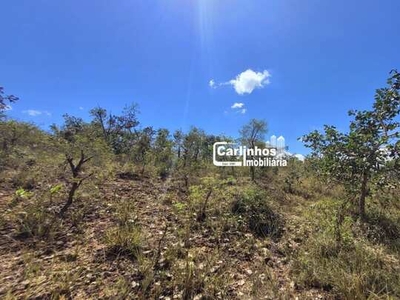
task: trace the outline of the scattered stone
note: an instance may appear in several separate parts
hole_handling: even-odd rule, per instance
[[[243,286],[245,284],[245,280],[243,278],[241,281],[240,279],[237,283],[238,286]]]
[[[30,280],[25,280],[21,282],[21,285],[24,287],[22,288],[27,288],[29,286],[30,282]]]

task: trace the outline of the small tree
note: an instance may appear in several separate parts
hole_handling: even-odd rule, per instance
[[[184,136],[184,132],[183,134],[182,130],[176,130],[173,135],[174,139],[174,146],[176,150],[178,160],[179,159],[181,158],[182,145]]]
[[[93,158],[91,157],[86,157],[83,150],[81,150],[80,154],[80,158],[78,162],[79,163],[74,164],[74,160],[72,156],[68,155],[66,155],[66,160],[70,168],[72,175],[71,186],[68,195],[67,201],[60,211],[60,216],[63,217],[68,208],[72,205],[74,197],[76,191],[81,185],[84,181],[93,175],[93,173],[90,174],[86,176],[82,176],[82,171],[83,165],[87,162]]]
[[[267,132],[267,124],[265,120],[250,119],[249,123],[245,124],[239,132],[241,137],[240,139],[243,145],[246,145],[249,149],[254,149],[257,144],[263,141]],[[256,180],[255,179],[255,167],[250,165],[250,172],[252,181]]]
[[[170,170],[172,166],[173,156],[173,148],[172,150],[173,143],[169,136],[170,136],[168,129],[158,129],[153,148],[155,160],[155,166],[157,167],[159,175],[164,178],[168,175]]]
[[[60,127],[55,124],[51,124],[50,128],[52,132],[55,136],[60,137],[67,141],[71,143],[74,143],[76,138],[78,135],[83,133],[84,129],[88,127],[88,126],[87,122],[86,124],[83,119],[79,117],[71,116],[68,114],[64,114],[63,116],[64,120],[64,124]]]
[[[141,174],[143,175],[145,171],[145,168],[150,159],[151,151],[155,133],[156,133],[153,127],[145,127],[144,129],[139,132],[138,133],[138,138],[133,150],[133,154],[134,162],[140,165],[141,165]]]
[[[115,115],[108,113],[106,109],[99,107],[90,110],[90,113],[93,118],[92,123],[98,129],[99,133],[107,144],[111,146],[116,154],[125,153],[129,153],[133,145],[139,137],[139,133],[135,130],[139,123],[137,116],[139,112],[137,104],[133,103],[133,104],[126,106],[123,110],[121,115]]]
[[[204,170],[204,164],[203,157],[205,146],[204,148],[204,143],[206,139],[206,133],[201,129],[196,127],[192,127],[188,133],[184,135],[182,140],[181,151],[182,151],[180,161],[181,161],[180,168],[181,173],[185,184],[185,188],[188,189],[191,183],[193,178],[196,178],[201,170]]]
[[[371,182],[375,182],[380,187],[387,185],[391,179],[388,174],[399,171],[400,130],[399,132],[400,123],[396,120],[400,112],[400,74],[394,70],[388,80],[388,87],[382,88],[376,91],[373,110],[355,111],[349,111],[349,115],[353,117],[349,127],[349,133],[341,133],[333,126],[325,125],[324,134],[316,131],[301,137],[306,146],[312,149],[312,155],[319,158],[318,170],[325,175],[344,185],[347,191],[354,199],[358,199],[358,214],[360,218],[365,218],[365,202]]]

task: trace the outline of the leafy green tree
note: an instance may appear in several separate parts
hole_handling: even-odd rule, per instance
[[[145,171],[145,168],[149,161],[150,161],[151,155],[151,151],[155,133],[155,130],[151,127],[145,127],[144,129],[138,132],[137,131],[138,138],[136,143],[133,149],[134,162],[139,164],[140,166],[141,164],[141,171],[142,175]]]
[[[174,146],[178,159],[182,158],[181,157],[182,146],[184,134],[182,131],[183,130],[176,130],[173,135],[174,141]]]
[[[99,107],[92,109],[90,112],[93,118],[92,125],[98,128],[100,134],[109,145],[114,149],[115,153],[128,153],[131,149],[137,138],[138,140],[138,132],[134,129],[140,124],[137,118],[137,114],[139,113],[137,104],[132,104],[124,107],[121,115],[116,115],[108,113],[106,109]]]
[[[87,125],[82,118],[71,116],[68,114],[64,114],[63,116],[64,120],[64,124],[60,127],[53,123],[50,127],[52,131],[57,137],[61,137],[67,141],[72,142],[74,141],[77,135],[84,132],[84,130],[88,127],[88,123]]]
[[[138,105],[135,103],[131,103],[133,104],[127,105],[125,106],[123,110],[121,115],[117,118],[118,122],[118,126],[124,130],[130,132],[128,133],[133,133],[134,129],[139,125],[139,122],[137,116],[139,113]]]
[[[155,165],[158,170],[160,176],[163,177],[167,176],[172,166],[173,158],[173,148],[172,150],[173,143],[170,137],[169,131],[166,129],[158,129],[156,137],[154,143],[154,147],[153,147],[155,159]]]
[[[115,116],[114,116],[110,114],[109,116],[106,109],[99,107],[97,107],[90,110],[90,114],[93,118],[92,123],[95,126],[99,127],[103,136],[104,140],[108,143],[110,139],[110,134],[113,128],[113,124],[115,124]]]
[[[268,130],[266,121],[264,120],[251,119],[248,123],[243,126],[239,132],[240,134],[240,139],[241,143],[251,149],[253,149],[256,145],[261,143],[264,145],[265,134],[266,134]],[[250,165],[250,173],[252,181],[256,180],[255,179],[255,167]]]
[[[209,144],[210,137],[207,136],[204,131],[196,127],[192,127],[189,132],[185,134],[181,130],[174,132],[174,147],[177,158],[177,166],[176,168],[180,177],[182,177],[185,183],[185,187],[188,188],[190,179],[196,177],[199,173],[200,170],[205,170],[206,166],[212,161],[212,144]]]
[[[71,156],[78,156],[81,150],[93,156],[95,161],[97,157],[101,157],[104,159],[101,154],[111,154],[111,148],[102,137],[103,136],[98,134],[98,128],[92,123],[85,122],[82,118],[64,114],[64,123],[59,126],[55,124],[51,125],[53,136],[58,141],[58,145],[61,146],[61,151]]]
[[[205,138],[206,137],[204,131],[196,127],[192,127],[190,131],[184,136],[182,145],[183,153],[182,158],[183,156],[183,167],[190,167],[199,164],[204,144]]]
[[[348,192],[358,203],[358,214],[360,218],[365,218],[365,201],[371,184],[375,183],[381,189],[393,179],[387,175],[399,171],[399,165],[400,135],[398,117],[400,110],[400,74],[393,69],[388,80],[388,87],[377,89],[372,110],[354,111],[349,111],[349,115],[353,117],[347,133],[341,133],[333,126],[325,125],[324,133],[315,131],[301,138],[306,146],[312,149],[312,155],[319,158],[318,168],[321,174],[343,184]]]

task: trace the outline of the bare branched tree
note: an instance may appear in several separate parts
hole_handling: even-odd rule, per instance
[[[63,217],[65,213],[71,205],[72,205],[75,193],[84,181],[93,175],[93,173],[90,174],[86,176],[81,176],[82,170],[83,165],[94,157],[91,156],[86,158],[83,150],[81,150],[79,162],[75,165],[74,160],[72,156],[68,154],[66,156],[66,160],[68,164],[70,167],[72,174],[72,182],[70,190],[69,190],[67,202],[65,204],[62,208],[60,212],[60,216]]]

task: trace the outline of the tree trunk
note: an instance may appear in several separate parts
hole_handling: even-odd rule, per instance
[[[361,188],[361,193],[359,199],[358,206],[358,210],[359,216],[361,219],[365,219],[365,199],[367,195],[367,189],[368,177],[367,173],[364,173]]]
[[[74,195],[79,186],[79,183],[75,182],[74,182],[71,187],[70,191],[69,192],[68,199],[64,206],[62,208],[60,212],[60,216],[63,217],[68,208],[72,205],[73,201]]]
[[[141,174],[142,177],[145,171],[145,162],[143,162],[142,167],[140,172]]]
[[[251,165],[250,167],[251,179],[254,183],[255,179],[255,169],[254,165]],[[254,149],[255,147],[255,141],[251,141],[250,143],[251,147],[251,149]],[[253,162],[254,164],[254,155],[251,155],[251,159]]]
[[[252,181],[255,181],[255,167],[254,166],[250,166],[251,178]]]
[[[84,163],[85,163],[91,159],[92,157],[85,158],[84,152],[85,151],[81,150],[81,156],[79,162],[75,165],[73,162],[73,158],[67,154],[66,156],[67,160],[68,163],[71,169],[73,180],[70,191],[69,192],[67,201],[59,213],[60,216],[63,217],[68,208],[72,205],[75,193],[78,188],[79,188],[83,181],[87,179],[93,175],[93,173],[87,176],[80,179],[79,178],[79,174]]]
[[[6,141],[4,139],[2,149],[5,153],[8,149],[8,146]]]

